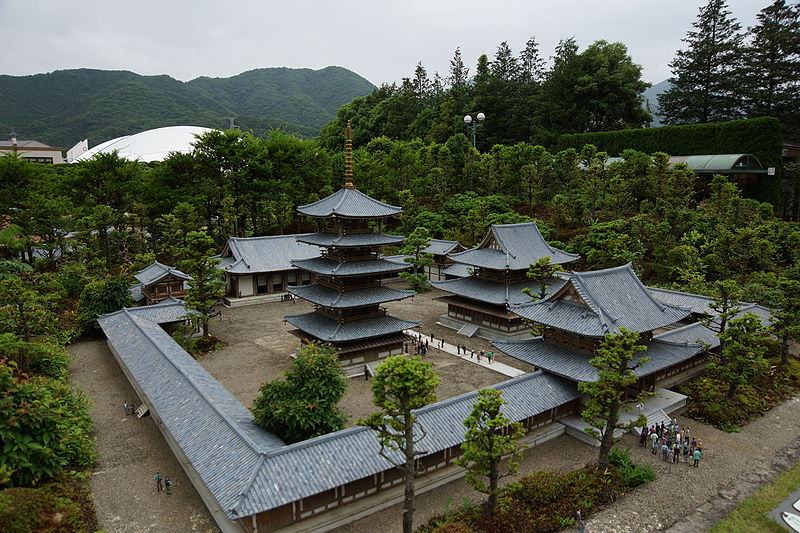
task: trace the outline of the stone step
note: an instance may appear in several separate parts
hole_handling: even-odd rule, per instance
[[[135,413],[137,417],[137,418],[141,418],[149,413],[149,409],[146,404],[142,404],[139,408],[136,409]]]
[[[469,337],[473,337],[477,333],[479,329],[479,325],[469,323],[465,323],[458,331],[457,333],[464,336]]]

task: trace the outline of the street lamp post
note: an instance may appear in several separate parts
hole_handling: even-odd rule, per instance
[[[476,148],[476,131],[478,127],[482,125],[486,117],[485,117],[484,113],[480,112],[476,115],[477,122],[473,122],[472,116],[468,115],[464,116],[463,120],[467,128],[472,131],[473,141],[473,147]]]

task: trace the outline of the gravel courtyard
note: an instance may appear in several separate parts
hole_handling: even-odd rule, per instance
[[[71,368],[72,376],[93,401],[92,415],[95,422],[100,460],[91,482],[100,526],[110,532],[132,533],[161,531],[214,532],[219,530],[150,417],[140,419],[124,416],[122,404],[136,395],[103,341],[85,341],[68,348],[77,357]],[[648,452],[640,451],[634,438],[626,436],[621,444],[634,450],[634,458],[652,463],[658,475],[656,481],[630,494],[607,509],[590,517],[587,532],[642,532],[663,530],[722,488],[800,435],[799,397],[777,407],[736,434],[728,434],[679,417],[703,442],[706,453],[699,469],[663,463]],[[264,382],[278,377],[292,365],[288,355],[297,351],[300,342],[287,331],[292,327],[281,320],[284,314],[308,312],[313,306],[299,301],[270,303],[224,310],[224,320],[212,322],[211,333],[228,343],[224,349],[200,359],[201,364],[248,407]],[[441,400],[508,379],[504,376],[431,348],[427,359],[435,363],[443,381],[436,394]],[[527,451],[521,463],[521,473],[542,469],[569,470],[593,461],[597,450],[572,438],[565,435]],[[388,305],[390,314],[423,322],[422,331],[458,343],[454,331],[434,324],[447,307],[433,299],[443,293],[436,291]],[[417,497],[417,524],[422,524],[448,506],[457,506],[463,498],[476,499],[476,493],[462,481],[456,481]],[[401,507],[397,505],[336,530],[340,533],[360,533],[364,531],[401,532]],[[350,379],[342,407],[351,416],[350,423],[372,411],[368,380]],[[173,495],[157,494],[152,477],[157,471],[173,480]],[[484,339],[463,339],[471,349],[485,349],[490,346]],[[496,360],[526,370],[525,366],[499,353]]]

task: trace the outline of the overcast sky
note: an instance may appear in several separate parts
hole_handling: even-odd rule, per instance
[[[491,58],[499,43],[505,40],[517,54],[531,35],[537,39],[543,56],[550,57],[559,39],[574,36],[581,48],[598,39],[625,43],[634,61],[644,67],[644,80],[656,83],[670,76],[668,65],[705,0],[441,0],[347,1],[139,0],[124,1],[38,0],[31,2],[0,0],[1,74],[22,75],[81,67],[132,71],[145,75],[166,74],[185,81],[199,76],[226,77],[256,68],[281,66],[316,69],[339,64],[361,75],[377,85],[410,76],[420,60],[431,76],[436,70],[445,78],[455,49],[458,45],[472,75],[477,57],[484,52]],[[743,27],[754,25],[757,13],[771,0],[728,0],[730,8]]]

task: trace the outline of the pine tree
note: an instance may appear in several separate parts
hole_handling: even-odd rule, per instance
[[[684,50],[678,50],[670,66],[672,70],[671,88],[659,97],[660,111],[666,124],[677,124],[717,122],[742,117],[741,99],[739,94],[742,74],[743,36],[740,32],[741,25],[733,18],[725,0],[709,0],[708,4],[700,9],[699,16],[693,24],[695,30],[689,31],[683,41],[689,46]]]
[[[531,37],[526,43],[524,50],[521,52],[519,60],[520,65],[520,69],[519,73],[520,79],[523,83],[541,83],[544,77],[544,66],[545,62],[539,52],[539,46],[535,38]]]
[[[426,70],[419,61],[416,67],[413,80],[411,82],[411,89],[414,95],[419,99],[427,99],[431,94],[432,85]]]
[[[790,135],[800,135],[800,4],[789,5],[785,0],[777,0],[757,14],[758,24],[749,28],[750,41],[745,54],[748,74],[742,79],[746,81],[748,115],[753,117],[760,116],[773,116],[780,119]]]
[[[371,388],[374,397],[373,404],[382,410],[358,422],[375,430],[380,446],[380,455],[403,472],[404,482],[403,533],[413,532],[414,495],[414,480],[420,468],[417,458],[428,453],[420,450],[415,446],[427,436],[426,430],[418,422],[417,417],[412,411],[420,408],[436,400],[435,391],[440,379],[433,369],[433,363],[423,361],[417,356],[394,355],[389,357],[376,368],[376,374]],[[403,459],[400,463],[393,452],[401,452]]]
[[[503,477],[515,474],[518,469],[518,463],[514,460],[520,456],[524,446],[517,441],[524,435],[522,424],[514,422],[502,412],[502,406],[508,403],[503,400],[501,391],[494,389],[480,389],[478,393],[478,397],[469,416],[463,422],[467,429],[462,447],[463,455],[455,462],[467,469],[466,480],[477,491],[490,495],[484,510],[486,516],[490,516],[497,504],[497,500],[500,493],[499,480]],[[505,472],[501,472],[500,464],[504,457],[509,457],[505,464]],[[487,477],[488,484],[483,482],[482,477]]]
[[[180,265],[183,271],[192,277],[191,285],[187,292],[185,300],[187,310],[194,312],[190,315],[202,331],[204,337],[209,337],[209,319],[216,314],[215,310],[225,290],[225,283],[220,277],[220,273],[217,267],[221,260],[209,257],[213,253],[214,245],[213,238],[201,231],[188,232],[186,239],[186,247],[180,252],[183,259]]]
[[[490,68],[491,75],[500,80],[507,81],[511,81],[517,79],[519,75],[520,67],[518,59],[514,56],[512,51],[507,42],[503,41],[498,47],[494,59],[491,63]]]
[[[464,65],[461,54],[460,47],[457,47],[455,51],[453,59],[450,62],[450,74],[446,81],[449,84],[450,88],[455,89],[466,86],[468,79],[468,73],[469,69]]]

